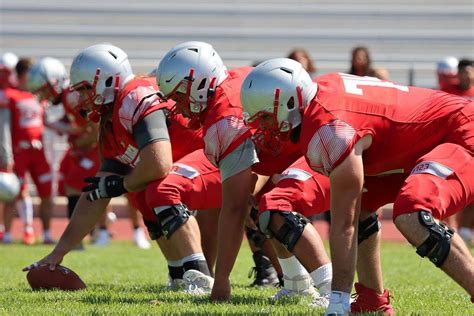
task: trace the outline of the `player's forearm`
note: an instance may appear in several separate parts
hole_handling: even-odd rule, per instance
[[[233,267],[242,242],[244,230],[244,223],[247,212],[245,208],[239,209],[226,208],[222,210],[219,217],[218,236],[218,246],[216,266],[216,273],[215,275],[216,279],[228,279]]]
[[[353,280],[354,280],[356,266],[357,246],[357,235],[356,227],[346,220],[339,221],[333,216],[335,212],[331,212],[330,248],[331,250],[331,259],[333,266],[332,290],[342,291],[347,293],[351,292]]]
[[[91,202],[86,199],[87,195],[83,193],[80,198],[75,208],[69,223],[54,250],[54,251],[65,255],[87,235],[94,227],[101,217],[110,201],[110,199],[101,199]]]

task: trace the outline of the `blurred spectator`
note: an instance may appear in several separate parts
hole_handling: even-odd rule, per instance
[[[378,67],[374,69],[374,76],[382,80],[389,80],[389,72],[386,68],[380,67]]]
[[[465,97],[469,99],[474,99],[474,60],[465,58],[467,59],[461,59],[458,64],[458,71],[457,73],[458,83],[456,87],[452,93],[461,96]]]
[[[372,63],[369,51],[367,47],[361,46],[353,48],[352,53],[351,67],[349,73],[350,74],[360,76],[370,76],[374,77],[376,75],[375,71],[372,67]]]
[[[382,67],[376,68],[372,66],[372,62],[368,48],[364,46],[358,46],[352,49],[352,55],[351,66],[349,74],[360,76],[367,76],[376,77],[382,80],[389,80],[389,73],[387,69]]]
[[[295,48],[294,50],[290,52],[287,58],[293,59],[293,60],[297,61],[302,64],[304,69],[309,73],[311,77],[314,77],[317,71],[317,69],[312,58],[306,50],[302,48]]]
[[[458,85],[459,81],[457,77],[458,67],[459,62],[457,58],[452,56],[448,56],[443,59],[437,63],[437,68],[438,86],[439,90],[447,92],[452,93],[456,86]]]

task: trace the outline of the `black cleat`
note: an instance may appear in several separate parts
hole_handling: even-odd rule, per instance
[[[252,267],[249,273],[249,278],[255,278],[251,286],[279,286],[280,282],[276,271],[268,257],[264,256],[261,251],[258,251],[253,254],[253,258],[255,263],[255,267]]]

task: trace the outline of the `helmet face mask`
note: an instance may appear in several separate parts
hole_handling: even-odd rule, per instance
[[[309,75],[298,62],[285,58],[279,58],[264,62],[257,66],[245,79],[241,91],[241,102],[249,122],[255,121],[260,121],[256,137],[257,145],[265,146],[269,150],[275,151],[275,148],[281,147],[281,143],[288,140],[292,130],[300,124],[302,119],[302,112],[316,94],[317,87]]]
[[[105,104],[106,100],[101,94],[97,94],[97,84],[100,79],[100,68],[97,68],[92,86],[88,81],[83,81],[71,86],[69,90],[70,98],[74,102],[73,106],[84,118],[88,118],[91,121],[96,123],[100,120],[100,116],[108,109],[108,104]],[[118,76],[115,77],[114,100],[115,100],[119,92],[119,88],[120,80]]]
[[[214,50],[211,45],[203,42],[185,42],[171,49],[162,59],[156,71],[157,83],[164,95],[166,99],[170,99],[176,102],[175,111],[179,112],[188,117],[195,119],[207,108],[208,101],[213,95],[214,90],[227,76],[227,70],[218,54]]]

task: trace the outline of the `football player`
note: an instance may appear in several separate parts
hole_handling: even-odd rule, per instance
[[[245,220],[248,215],[250,193],[254,191],[254,177],[251,170],[263,175],[270,175],[281,172],[301,155],[294,144],[288,143],[284,146],[261,151],[257,157],[256,144],[263,140],[259,139],[259,132],[254,139],[252,130],[244,123],[240,98],[240,88],[244,78],[253,68],[245,67],[227,70],[218,54],[209,44],[202,42],[186,42],[178,45],[165,54],[156,71],[157,81],[165,99],[176,101],[175,110],[190,118],[191,126],[202,126],[205,144],[204,154],[213,165],[219,167],[222,184],[222,203],[219,218],[217,254],[215,280],[211,295],[212,300],[229,300],[231,291],[229,277],[242,241]],[[294,242],[302,235],[305,225],[296,214],[288,213],[281,220],[281,224],[286,223],[292,227],[283,237]],[[321,243],[319,250],[320,255],[314,258],[313,267],[318,268],[330,269],[330,265]],[[162,199],[169,199],[170,194],[155,194],[148,195],[155,200],[155,211],[158,212],[165,207]],[[190,157],[186,165],[190,166],[209,163]],[[284,152],[280,159],[274,159],[274,151]],[[191,176],[194,169],[190,168]]]
[[[439,91],[405,86],[371,77],[361,77],[338,73],[322,76],[314,83],[299,63],[285,58],[266,61],[257,66],[245,79],[241,92],[242,104],[250,119],[259,121],[259,125],[276,138],[295,137],[299,139],[300,147],[311,168],[329,176],[331,192],[331,221],[330,241],[333,270],[332,292],[327,314],[348,314],[350,309],[349,299],[356,267],[357,241],[357,230],[364,176],[397,173],[403,173],[406,178],[395,200],[394,207],[394,221],[397,227],[422,257],[427,257],[450,276],[468,292],[474,301],[474,260],[458,235],[436,220],[453,214],[474,201],[474,161],[472,156],[474,152],[474,104],[468,100]]]
[[[28,72],[32,64],[32,60],[28,58],[21,58],[16,65],[16,70],[18,82],[18,89],[8,88],[4,90],[0,97],[2,106],[9,109],[11,114],[12,145],[14,157],[14,172],[20,179],[22,183],[21,195],[15,204],[24,223],[24,229],[23,242],[28,245],[34,244],[35,240],[34,232],[32,227],[33,219],[33,207],[31,198],[28,193],[26,181],[26,173],[29,172],[34,182],[41,200],[40,209],[40,213],[43,226],[43,243],[48,244],[53,243],[49,230],[50,220],[50,215],[53,205],[51,194],[52,192],[52,177],[50,167],[46,159],[42,139],[44,128],[44,117],[45,104],[38,101],[36,97],[28,91],[27,85],[28,79]]]
[[[184,127],[188,121],[181,116],[167,117],[167,113],[171,108],[171,104],[162,102],[157,96],[158,87],[153,83],[154,79],[134,76],[126,53],[118,47],[107,44],[97,44],[89,47],[80,52],[74,59],[70,69],[71,89],[68,97],[82,116],[93,122],[100,122],[99,148],[102,160],[97,176],[84,179],[90,184],[85,187],[76,205],[70,222],[54,250],[47,256],[27,269],[46,264],[53,270],[63,257],[91,230],[103,213],[111,198],[127,193],[142,213],[146,224],[152,236],[159,234],[156,214],[146,206],[145,194],[147,186],[156,180],[165,178],[172,170],[172,160],[177,160],[186,154],[202,147],[201,131],[190,130]],[[182,226],[182,233],[187,234],[199,240],[199,232],[195,219],[189,218]],[[201,266],[202,252],[198,241],[185,264],[193,266]],[[166,249],[162,249],[166,256]]]
[[[12,173],[13,169],[13,155],[11,143],[11,130],[10,126],[11,114],[8,107],[0,106],[0,171]],[[0,56],[0,95],[3,95],[5,89],[16,86],[15,67],[18,61],[18,57],[14,54],[10,52],[6,52]],[[0,241],[11,242],[11,237],[9,224],[9,220],[5,221],[5,215],[9,215],[8,210],[12,208],[11,203],[0,202]]]

